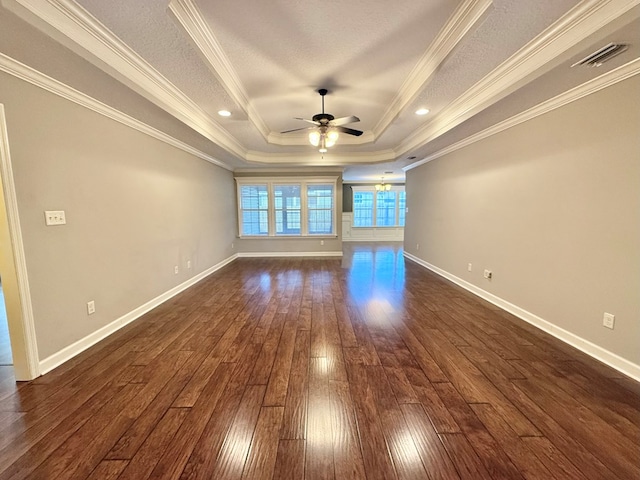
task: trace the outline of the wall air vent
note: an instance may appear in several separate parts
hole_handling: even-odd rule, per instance
[[[627,50],[628,46],[627,44],[608,43],[609,44],[592,53],[578,62],[574,63],[571,67],[580,66],[585,66],[598,67],[607,61]]]

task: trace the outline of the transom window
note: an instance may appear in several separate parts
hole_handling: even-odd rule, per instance
[[[404,227],[405,223],[406,201],[406,194],[403,186],[393,186],[389,191],[376,191],[373,186],[353,186],[353,227]]]
[[[239,232],[240,236],[294,236],[335,235],[336,211],[336,178],[328,178],[292,181],[287,179],[257,178],[236,177],[238,188],[238,204]]]

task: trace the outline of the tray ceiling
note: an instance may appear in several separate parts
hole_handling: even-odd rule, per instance
[[[295,0],[215,0],[109,0],[1,0],[4,6],[66,45],[197,132],[233,158],[233,167],[271,167],[317,165],[345,165],[347,180],[377,179],[384,170],[395,172],[387,178],[402,177],[402,168],[478,131],[549,98],[575,86],[639,56],[635,47],[600,69],[572,71],[565,63],[608,38],[629,43],[637,37],[638,1],[519,0],[409,0],[393,3],[365,0],[311,2]],[[337,117],[357,115],[362,121],[348,126],[365,131],[361,137],[341,136],[336,146],[323,155],[308,143],[305,132],[284,134],[278,132],[306,126],[294,117],[310,118],[321,110],[318,88],[328,88],[324,109]],[[420,106],[431,110],[428,115],[418,116],[414,113]],[[233,114],[226,119],[216,113],[224,108]]]

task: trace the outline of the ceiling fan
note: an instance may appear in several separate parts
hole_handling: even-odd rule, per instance
[[[305,130],[312,130],[309,134],[309,140],[312,145],[318,147],[321,153],[325,153],[327,149],[335,145],[340,133],[358,136],[363,135],[362,131],[343,126],[350,123],[360,122],[359,118],[355,116],[342,117],[337,119],[331,114],[325,113],[324,108],[324,98],[328,91],[327,89],[319,89],[318,92],[321,96],[322,100],[322,112],[313,116],[311,120],[299,117],[295,117],[295,119],[304,121],[313,124],[313,127],[304,127],[285,131],[280,133],[287,133]]]

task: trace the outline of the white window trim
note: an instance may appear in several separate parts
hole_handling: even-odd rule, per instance
[[[355,215],[352,215],[352,228],[361,229],[365,229],[378,228],[382,229],[387,228],[404,228],[404,226],[399,225],[399,197],[398,193],[405,191],[405,185],[391,185],[390,191],[396,192],[395,213],[395,218],[396,224],[392,225],[382,226],[376,225],[377,213],[377,192],[374,185],[354,185],[352,188],[352,205],[354,204],[353,199],[353,195],[357,192],[373,192],[373,225],[369,226],[355,226]],[[352,212],[356,209],[353,206]]]
[[[302,179],[289,177],[235,177],[236,182],[238,234],[238,238],[265,239],[270,238],[285,239],[292,238],[296,239],[303,238],[337,238],[337,183],[338,177],[311,177]],[[267,185],[268,199],[268,235],[242,235],[241,187],[245,185]],[[301,234],[276,234],[275,209],[274,185],[298,185],[302,188],[300,193],[301,209]],[[332,207],[332,233],[310,234],[308,230],[308,204],[307,187],[314,185],[332,185],[333,189]]]

